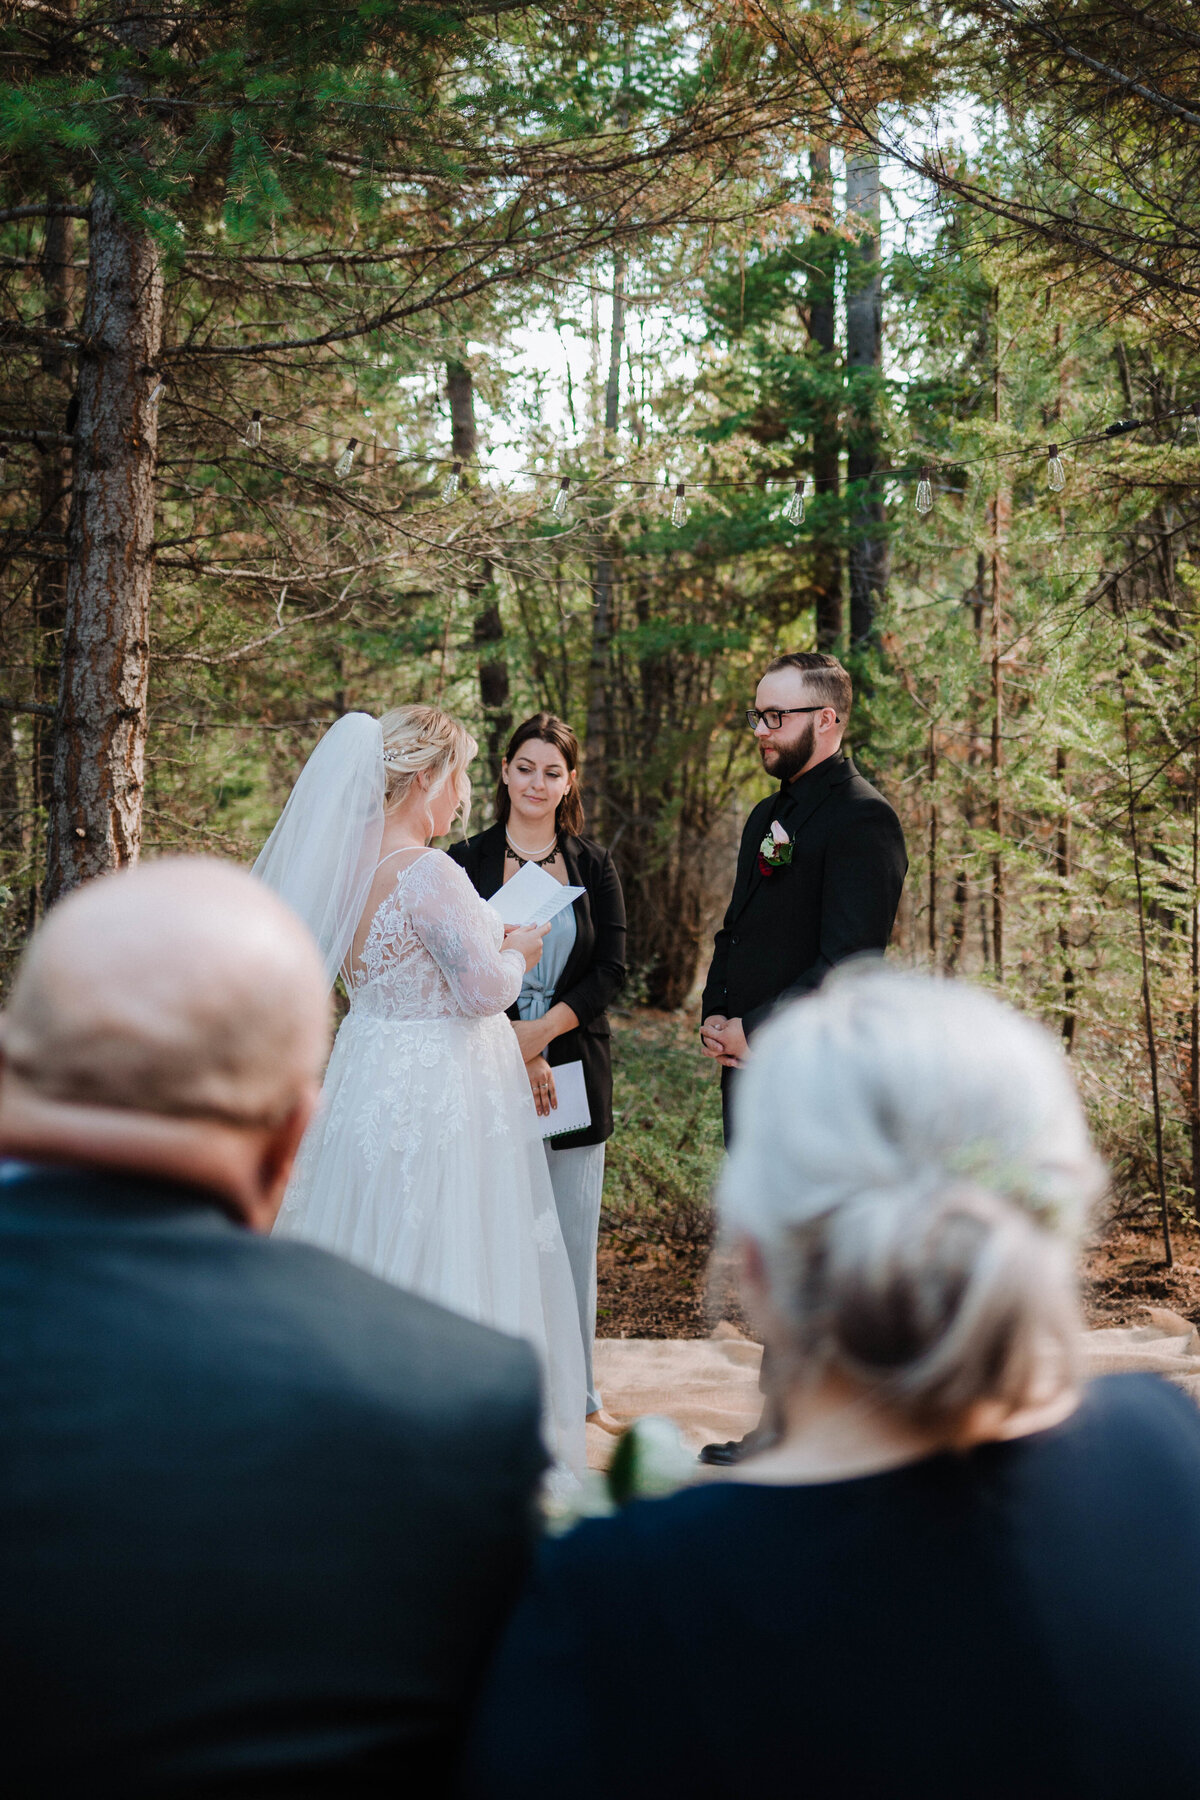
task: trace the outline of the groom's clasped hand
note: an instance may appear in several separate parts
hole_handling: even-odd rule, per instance
[[[728,1018],[721,1014],[712,1014],[705,1018],[700,1027],[702,1054],[714,1058],[722,1067],[739,1068],[743,1066],[749,1050],[741,1020]]]

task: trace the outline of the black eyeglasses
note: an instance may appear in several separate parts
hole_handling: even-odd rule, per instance
[[[774,731],[779,729],[785,716],[792,714],[806,714],[827,710],[825,705],[782,709],[769,708],[761,711],[755,708],[748,708],[745,715],[750,729],[754,732],[760,722],[765,724],[769,730]],[[840,718],[835,713],[835,722],[840,722]]]

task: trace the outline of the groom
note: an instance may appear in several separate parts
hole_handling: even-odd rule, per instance
[[[780,1003],[813,992],[834,965],[863,952],[883,953],[889,941],[907,868],[904,838],[896,812],[841,753],[853,696],[850,677],[833,655],[804,652],[777,657],[763,674],[746,718],[756,737],[764,768],[781,786],[753,810],[743,833],[732,897],[716,941],[702,1000],[701,1048],[722,1065],[722,1102],[726,1143],[730,1139],[732,1087],[755,1033]],[[739,1444],[707,1446],[701,1455],[706,1462],[735,1462],[760,1444],[759,1432]]]

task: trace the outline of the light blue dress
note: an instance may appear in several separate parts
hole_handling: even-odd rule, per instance
[[[555,1150],[547,1141],[546,1156],[561,1229],[575,1283],[585,1357],[588,1413],[600,1410],[602,1402],[596,1390],[593,1363],[597,1294],[596,1258],[604,1172],[604,1144]],[[573,906],[561,909],[551,921],[538,964],[526,974],[517,1003],[519,1017],[524,1020],[538,1020],[549,1011],[555,990],[576,943],[576,920]]]

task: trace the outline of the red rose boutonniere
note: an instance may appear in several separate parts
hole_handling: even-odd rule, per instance
[[[777,870],[790,864],[792,860],[793,844],[783,826],[777,821],[773,821],[770,830],[760,843],[757,859],[758,872],[766,878]]]

